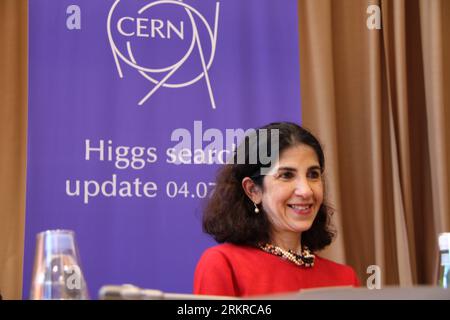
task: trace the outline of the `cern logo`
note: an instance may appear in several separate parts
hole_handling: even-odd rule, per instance
[[[215,55],[217,38],[220,3],[216,2],[214,24],[213,29],[201,13],[193,7],[181,1],[165,0],[150,2],[139,8],[132,14],[118,15],[120,0],[116,0],[109,12],[107,22],[107,33],[119,77],[124,79],[123,67],[129,66],[152,84],[151,89],[141,99],[137,105],[142,106],[159,88],[180,88],[189,86],[203,79],[206,84],[212,108],[216,110],[216,105],[211,84],[209,73]],[[186,44],[186,48],[182,48],[183,52],[174,60],[162,66],[151,66],[138,61],[137,52],[147,58],[152,56],[150,50],[144,50],[135,43],[138,41],[155,41],[152,43],[167,43],[171,41],[182,41]],[[188,77],[183,70],[184,79],[174,79],[174,77],[188,61],[196,56],[200,61],[201,68],[194,72],[190,69]],[[168,12],[178,10],[177,19],[160,19],[161,8]],[[192,36],[187,40],[185,25],[190,26]],[[181,49],[173,47],[170,51]],[[205,32],[199,33],[201,27]]]

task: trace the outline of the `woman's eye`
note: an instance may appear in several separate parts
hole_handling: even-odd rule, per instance
[[[321,175],[320,171],[316,170],[312,171],[311,170],[308,174],[308,178],[313,179],[318,179],[322,176]]]
[[[283,179],[291,179],[294,175],[293,173],[288,171],[289,172],[283,172],[279,174],[279,177]]]

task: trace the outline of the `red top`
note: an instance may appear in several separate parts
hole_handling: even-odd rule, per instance
[[[276,293],[297,291],[301,289],[320,287],[345,286],[359,286],[359,281],[354,271],[351,267],[333,262],[316,255],[315,263],[312,268],[300,267],[291,262],[257,248],[230,244],[221,244],[206,250],[197,265],[194,278],[194,294],[237,296],[263,295]]]

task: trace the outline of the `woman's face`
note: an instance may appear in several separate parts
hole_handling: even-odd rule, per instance
[[[263,183],[262,202],[262,206],[265,211],[272,226],[272,230],[275,234],[292,233],[300,234],[310,228],[323,201],[323,184],[320,166],[314,149],[307,145],[299,144],[284,150],[281,154],[276,171],[264,177]]]

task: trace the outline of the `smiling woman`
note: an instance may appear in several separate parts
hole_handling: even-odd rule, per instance
[[[243,144],[253,141],[257,144],[246,149],[245,162],[225,165],[218,174],[215,192],[204,210],[203,225],[204,231],[213,236],[215,240],[221,244],[206,250],[197,265],[194,280],[194,293],[236,296],[247,296],[296,291],[307,288],[339,286],[358,286],[358,280],[352,268],[320,257],[314,253],[331,244],[334,234],[330,227],[330,219],[331,211],[324,201],[324,155],[319,142],[310,132],[293,123],[284,122],[270,124],[261,128],[256,131],[256,138],[247,136]],[[262,147],[279,155],[278,161],[271,163],[266,175],[262,174],[264,165],[258,159],[257,163],[247,161],[252,158],[251,152],[258,152]],[[280,141],[271,141],[272,135],[258,133],[267,130],[276,131]]]

